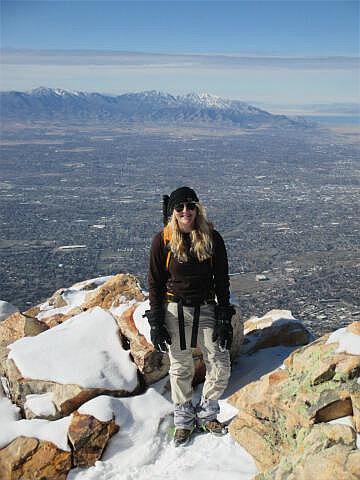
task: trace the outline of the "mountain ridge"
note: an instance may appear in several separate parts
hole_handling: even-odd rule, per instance
[[[169,93],[152,90],[140,92],[131,92],[116,96],[107,94],[68,90],[57,88],[39,87],[27,92],[16,91],[0,92],[1,116],[3,120],[40,120],[93,121],[150,122],[160,123],[164,122],[177,124],[188,123],[204,123],[212,125],[229,125],[249,128],[253,128],[265,125],[277,127],[308,127],[312,125],[303,119],[293,119],[283,115],[275,115],[242,101],[227,99],[208,93],[190,93],[183,95],[173,95]]]

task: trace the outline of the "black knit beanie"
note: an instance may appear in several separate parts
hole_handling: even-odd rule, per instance
[[[168,205],[168,215],[170,216],[172,213],[176,205],[182,202],[198,202],[199,200],[194,190],[188,187],[184,186],[177,189],[170,194]]]

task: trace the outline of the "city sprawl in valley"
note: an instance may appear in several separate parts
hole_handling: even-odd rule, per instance
[[[224,236],[228,250],[233,294],[238,296],[243,316],[261,315],[274,308],[288,308],[317,334],[332,330],[360,318],[360,299],[359,193],[360,187],[359,148],[355,136],[335,133],[315,127],[267,127],[247,128],[226,126],[137,123],[35,121],[31,123],[9,122],[2,126],[0,177],[0,260],[1,298],[23,309],[46,298],[55,290],[88,278],[120,272],[131,272],[138,276],[145,286],[149,247],[153,235],[162,228],[161,197],[182,184],[194,187],[208,210],[209,217]]]

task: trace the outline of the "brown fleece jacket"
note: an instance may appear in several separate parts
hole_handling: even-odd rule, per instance
[[[180,262],[175,259],[173,254],[171,254],[168,270],[166,268],[166,259],[168,250],[164,243],[163,236],[163,232],[159,232],[153,239],[150,254],[150,262],[148,276],[150,306],[152,310],[162,309],[166,292],[169,292],[190,302],[194,303],[201,302],[210,298],[214,292],[219,305],[228,305],[230,297],[227,254],[224,242],[221,236],[216,230],[212,230],[214,246],[214,253],[212,258],[203,262],[199,262],[195,257],[191,255],[188,262]],[[190,248],[190,234],[184,234],[188,249]]]

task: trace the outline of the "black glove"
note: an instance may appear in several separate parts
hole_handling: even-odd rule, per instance
[[[151,341],[155,349],[160,352],[165,353],[168,351],[168,345],[171,345],[171,338],[164,324],[164,311],[157,311],[147,310],[143,316],[148,318],[151,330],[150,328]]]
[[[233,336],[233,329],[231,323],[231,318],[236,312],[232,305],[220,306],[217,305],[215,308],[215,325],[212,337],[213,342],[218,341],[219,346],[221,350],[230,350],[232,344]]]

